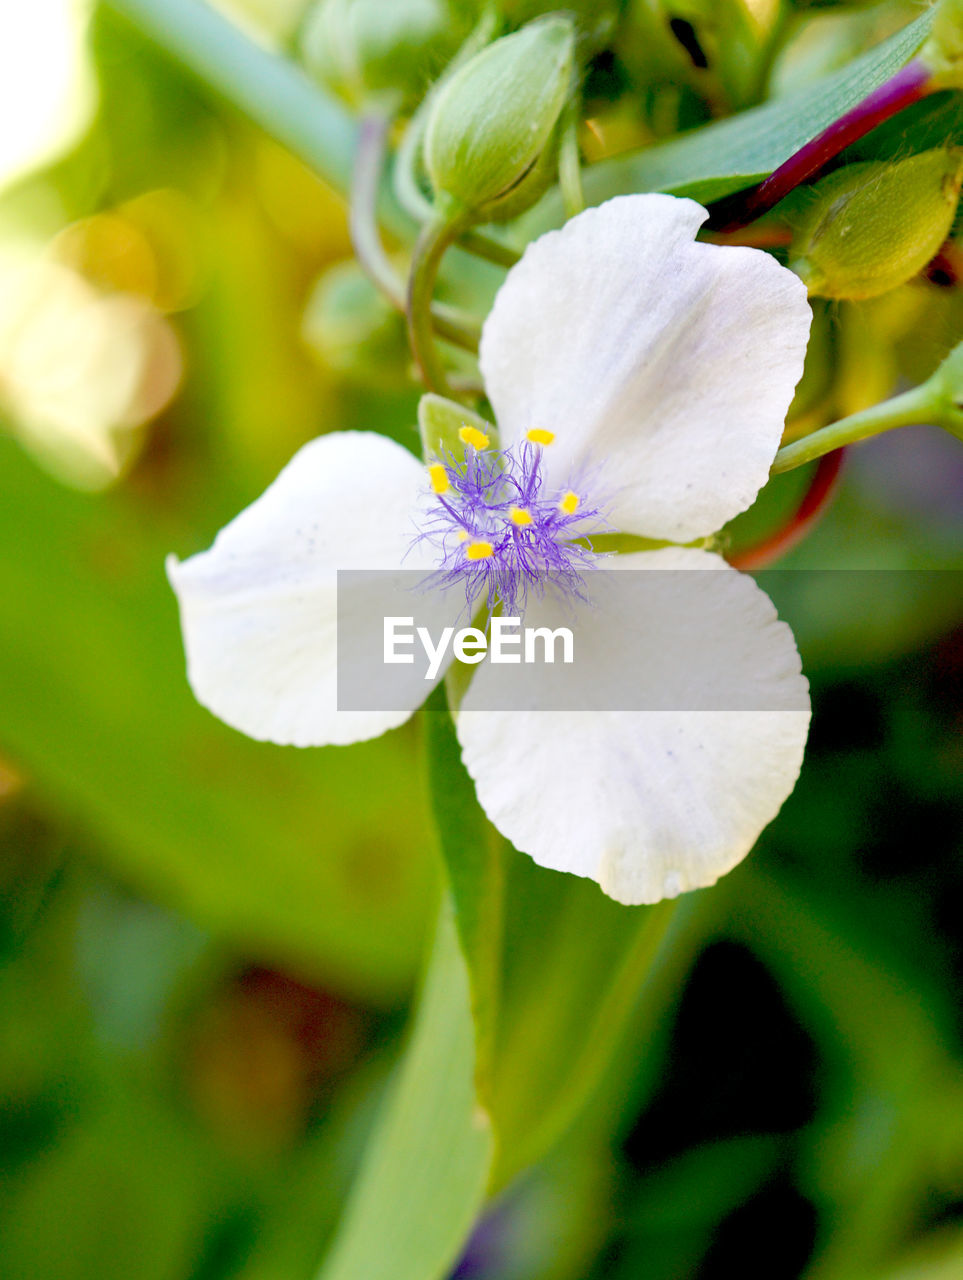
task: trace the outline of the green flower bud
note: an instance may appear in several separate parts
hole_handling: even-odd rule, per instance
[[[455,72],[435,97],[428,120],[424,149],[426,166],[436,193],[443,193],[484,220],[515,215],[535,202],[552,179],[556,126],[572,86],[575,40],[570,20],[554,16],[530,24],[518,32],[495,41]]]
[[[963,0],[941,0],[937,6],[931,33],[917,56],[932,72],[934,85],[943,88],[963,88]]]
[[[510,23],[519,26],[545,14],[556,12],[560,9],[574,18],[580,52],[584,56],[600,49],[611,39],[617,27],[622,7],[621,0],[567,0],[562,5],[555,0],[501,0],[501,10]]]
[[[457,48],[466,32],[466,24],[456,18],[445,0],[320,0],[306,23],[302,39],[302,56],[307,67],[320,82],[356,108],[374,97],[395,95],[406,101],[417,99]]]
[[[938,147],[892,163],[869,162],[849,165],[829,175],[814,187],[812,204],[799,223],[789,262],[807,285],[811,295],[842,299],[863,299],[885,293],[915,276],[937,252],[951,230],[963,179],[963,150]]]
[[[321,275],[308,300],[302,324],[302,337],[326,367],[352,382],[387,389],[407,384],[410,359],[403,317],[388,304],[355,262],[337,264]]]

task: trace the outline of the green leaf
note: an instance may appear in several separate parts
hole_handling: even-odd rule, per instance
[[[932,9],[843,69],[806,88],[655,147],[600,163],[585,170],[586,199],[593,205],[625,192],[656,191],[689,196],[702,202],[713,201],[764,178],[821,131],[881,85],[913,56],[928,34],[933,18]]]
[[[472,1010],[476,1029],[477,1081],[481,1098],[487,1102],[499,996],[504,888],[503,839],[487,820],[476,799],[474,786],[463,765],[459,745],[442,687],[438,686],[429,703],[424,718],[432,803],[441,848],[450,881],[459,937],[468,968]]]
[[[493,1113],[499,1140],[499,1163],[492,1183],[498,1188],[545,1155],[585,1108],[616,1057],[633,1017],[639,1018],[634,1053],[638,1058],[651,1051],[666,1004],[673,998],[710,899],[705,894],[689,895],[682,910],[672,901],[650,907],[627,907],[606,898],[592,881],[542,870],[517,853],[510,863],[510,877],[506,899],[506,970],[493,1097]],[[678,923],[666,936],[674,917]]]
[[[446,898],[442,904],[438,931],[410,1043],[395,1086],[369,1145],[340,1230],[318,1280],[438,1280],[455,1264],[484,1200],[494,1146],[489,1116],[477,1105],[474,1086],[474,1038],[466,967],[456,931],[451,902]]]

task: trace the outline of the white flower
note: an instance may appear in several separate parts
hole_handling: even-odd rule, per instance
[[[641,194],[612,200],[536,241],[508,275],[484,327],[479,361],[502,440],[524,479],[528,432],[555,440],[538,457],[542,497],[570,515],[574,498],[601,507],[609,527],[655,540],[685,542],[709,536],[749,505],[766,482],[804,357],[811,315],[800,281],[763,252],[695,242],[706,211],[690,200]],[[712,652],[699,643],[698,618],[668,633],[659,618],[631,619],[614,642],[608,620],[575,597],[580,642],[625,645],[651,644],[653,691],[664,675],[660,652],[684,652],[694,685],[707,687],[739,668],[751,668],[772,709],[620,711],[483,710],[487,663],[478,668],[456,721],[464,761],[491,822],[540,865],[597,879],[606,893],[625,903],[649,902],[712,883],[744,857],[795,785],[809,723],[808,689],[791,633],[757,585],[706,550],[672,547],[606,559],[606,569],[717,569]],[[412,684],[411,708],[392,713],[338,711],[336,700],[336,570],[437,566],[437,539],[413,541],[426,490],[424,467],[403,447],[373,433],[332,433],[304,446],[266,493],[221,532],[211,550],[168,568],[181,605],[190,682],[199,700],[228,723],[257,738],[304,746],[360,741],[405,721],[429,687]],[[464,549],[444,552],[446,569],[475,546],[475,567],[502,554],[496,536],[484,528],[463,535]],[[608,478],[608,497],[569,491],[590,466]],[[532,596],[525,623],[552,622],[553,598]],[[568,548],[561,531],[552,550]]]

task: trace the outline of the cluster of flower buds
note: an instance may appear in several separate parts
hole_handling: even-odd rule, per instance
[[[572,16],[538,16],[548,5],[537,3],[511,4],[511,20],[533,19],[457,64],[451,61],[485,6],[458,0],[395,0],[388,6],[377,0],[321,0],[306,23],[302,40],[303,59],[314,76],[357,109],[383,104],[404,110],[425,96],[434,79],[451,64],[431,98],[425,141],[425,162],[436,196],[454,203],[478,222],[513,217],[532,205],[555,179],[559,122],[574,87],[577,25]],[[583,32],[587,49],[612,23],[611,5],[602,16],[585,5]]]
[[[536,203],[557,178],[559,149],[582,70],[597,49],[610,40],[626,67],[633,68],[632,36],[642,37],[653,23],[657,37],[641,39],[649,55],[672,69],[676,83],[689,83],[674,61],[687,58],[704,95],[730,105],[759,97],[754,68],[766,63],[771,32],[720,20],[708,0],[591,3],[575,0],[560,15],[547,0],[399,0],[319,0],[304,27],[302,46],[305,63],[327,86],[360,110],[376,108],[409,116],[419,103],[419,155],[438,210],[460,226],[513,219]],[[842,164],[807,188],[798,203],[789,262],[815,299],[862,300],[889,292],[920,273],[952,233],[963,176],[963,151],[949,144],[914,154]],[[963,0],[939,0],[930,35],[913,62],[926,88],[963,86]],[[327,295],[317,315],[327,314],[333,300]]]

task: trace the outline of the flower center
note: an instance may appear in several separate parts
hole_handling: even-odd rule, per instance
[[[464,426],[459,435],[466,446],[464,463],[450,457],[429,464],[428,474],[432,496],[421,538],[438,549],[440,583],[463,582],[470,611],[483,597],[491,612],[499,604],[507,615],[523,611],[529,590],[540,594],[549,582],[582,599],[583,593],[582,573],[596,556],[586,535],[601,526],[600,515],[575,488],[554,489],[546,484],[542,471],[543,452],[555,441],[553,432],[533,428],[519,445],[505,450],[490,450],[488,437],[476,428]]]

